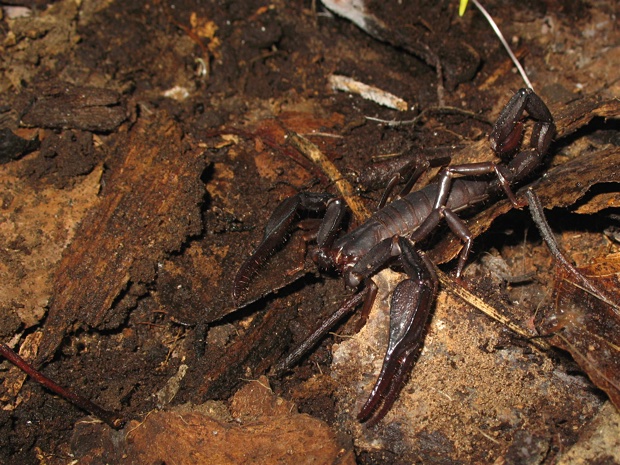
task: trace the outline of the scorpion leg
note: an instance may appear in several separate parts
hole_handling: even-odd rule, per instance
[[[451,161],[451,157],[449,156],[438,157],[430,159],[423,155],[418,155],[422,161],[415,163],[415,170],[412,169],[408,172],[411,173],[405,185],[399,194],[399,197],[403,197],[411,192],[415,184],[422,174],[427,171],[431,167],[446,167]]]
[[[508,198],[515,207],[519,205],[516,198],[510,186],[511,178],[510,174],[501,170],[497,163],[493,162],[482,162],[451,166],[443,169],[439,175],[439,191],[436,199],[434,208],[437,209],[447,204],[453,180],[457,176],[477,176],[491,173],[495,174],[500,185]]]
[[[413,161],[408,163],[401,171],[396,173],[390,180],[387,185],[383,195],[378,205],[378,209],[383,208],[388,202],[396,186],[405,178],[406,182],[396,198],[403,197],[410,193],[419,178],[423,174],[431,167],[440,167],[447,166],[451,160],[449,156],[430,159],[422,154],[418,154]]]
[[[443,212],[447,223],[451,230],[463,241],[464,245],[460,252],[456,272],[456,279],[460,278],[467,261],[468,256],[470,252],[473,241],[473,238],[471,232],[464,222],[464,221],[459,218],[457,214],[446,208]]]
[[[362,291],[356,293],[348,300],[333,314],[316,329],[300,344],[280,362],[276,366],[274,370],[276,374],[281,374],[290,369],[309,351],[318,344],[321,339],[340,321],[346,316],[353,312],[360,303],[364,300],[363,308],[371,307],[375,299],[378,288],[370,278]]]
[[[409,237],[412,242],[416,243],[425,239],[438,225],[442,218],[446,218],[446,222],[453,233],[463,241],[464,245],[459,254],[459,258],[456,273],[458,279],[461,275],[467,260],[473,241],[472,235],[466,224],[450,209],[441,205],[438,209],[433,209],[426,219],[422,223]]]
[[[358,419],[372,425],[381,420],[392,406],[417,355],[416,350],[421,344],[426,324],[438,286],[438,280],[432,265],[425,256],[415,250],[411,240],[398,236],[397,241],[401,251],[400,261],[409,278],[398,284],[392,295],[390,311],[390,330],[388,346],[381,371],[369,397],[358,415]]]
[[[273,252],[284,242],[292,224],[300,211],[310,211],[321,213],[329,209],[328,204],[336,200],[332,195],[328,194],[302,192],[285,200],[275,209],[266,225],[263,239],[254,252],[243,264],[238,271],[233,284],[233,298],[236,303],[248,289],[250,281]],[[334,224],[344,213],[333,213],[333,210],[342,209],[341,204],[335,202],[331,212],[326,215],[327,221],[331,228],[335,228]],[[322,225],[318,233],[319,240],[332,240],[335,233],[331,233],[328,227]]]
[[[408,180],[398,196],[401,197],[409,193],[419,178],[431,165],[428,159],[420,154],[411,162],[409,162],[401,172],[397,172],[390,180],[387,185],[378,206],[379,210],[387,204],[396,186],[405,178]]]

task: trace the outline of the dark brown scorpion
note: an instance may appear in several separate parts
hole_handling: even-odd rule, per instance
[[[415,359],[416,352],[422,341],[425,327],[438,287],[438,280],[433,266],[422,252],[417,250],[416,244],[428,237],[442,219],[464,243],[458,259],[456,278],[460,277],[470,251],[472,238],[468,228],[455,213],[478,204],[503,190],[513,205],[519,206],[510,186],[523,180],[539,166],[551,143],[555,133],[553,117],[543,100],[530,89],[521,89],[511,99],[501,112],[490,136],[491,148],[500,156],[515,154],[507,163],[487,162],[447,166],[440,171],[437,182],[414,192],[410,191],[421,171],[417,168],[397,199],[385,206],[389,191],[384,195],[378,211],[362,224],[344,235],[337,237],[346,212],[344,200],[326,193],[301,192],[283,201],[272,214],[266,225],[263,239],[249,259],[240,267],[233,284],[233,298],[238,302],[248,288],[251,280],[268,258],[285,239],[294,221],[302,210],[325,215],[315,235],[317,246],[311,257],[322,268],[339,270],[347,287],[357,290],[363,282],[363,289],[354,295],[278,366],[279,370],[289,368],[322,338],[330,328],[364,300],[364,314],[368,312],[374,301],[378,288],[371,278],[379,269],[396,261],[408,277],[397,285],[391,296],[389,342],[381,371],[369,397],[358,415],[360,421],[374,424],[381,420],[392,406]],[[524,112],[535,121],[529,148],[518,152],[522,140]],[[452,178],[494,174],[493,179]]]

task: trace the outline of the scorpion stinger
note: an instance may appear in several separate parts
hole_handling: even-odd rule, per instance
[[[465,222],[458,217],[457,212],[479,204],[495,195],[503,192],[515,206],[519,206],[511,187],[522,181],[538,167],[549,148],[555,133],[553,117],[544,102],[530,89],[520,89],[502,110],[490,136],[491,146],[499,156],[517,153],[507,162],[488,162],[447,166],[440,171],[437,182],[414,192],[408,192],[415,181],[407,183],[400,197],[384,206],[395,183],[381,201],[381,208],[365,222],[344,235],[337,237],[344,214],[344,205],[341,199],[328,194],[300,193],[280,204],[268,221],[263,239],[252,256],[241,266],[234,281],[233,298],[237,301],[247,289],[252,278],[268,258],[285,239],[299,211],[307,210],[326,214],[317,232],[317,249],[312,258],[323,268],[334,268],[343,274],[345,285],[358,291],[278,366],[278,371],[288,368],[309,350],[342,318],[363,301],[365,314],[372,305],[377,290],[372,278],[381,268],[397,261],[408,277],[395,288],[391,301],[389,342],[381,371],[370,395],[357,418],[372,425],[381,420],[392,406],[403,384],[423,339],[425,324],[431,309],[438,285],[433,266],[424,255],[416,250],[417,244],[426,239],[443,219],[464,244],[459,257],[455,276],[460,277],[474,239]],[[518,152],[521,143],[525,113],[535,120],[529,148]]]

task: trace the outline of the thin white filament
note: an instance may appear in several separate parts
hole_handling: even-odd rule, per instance
[[[497,25],[492,17],[487,11],[479,2],[478,0],[472,0],[472,1],[485,17],[490,24],[493,29],[506,50],[511,59],[517,68],[527,87],[534,90],[532,85],[525,71],[521,65],[519,61],[515,55],[512,51],[508,43]]]

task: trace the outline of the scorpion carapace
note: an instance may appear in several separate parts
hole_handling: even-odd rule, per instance
[[[555,125],[551,113],[541,98],[530,89],[521,89],[511,99],[501,112],[490,136],[491,147],[500,156],[517,153],[508,161],[500,163],[489,162],[447,166],[440,171],[437,182],[414,192],[408,192],[416,181],[411,179],[396,200],[382,207],[364,223],[338,238],[339,231],[346,212],[343,200],[330,194],[302,192],[283,201],[268,220],[263,239],[254,252],[240,268],[233,283],[233,299],[238,302],[247,290],[252,278],[275,250],[284,241],[299,213],[307,211],[325,215],[315,235],[317,246],[312,256],[321,268],[335,269],[342,273],[347,287],[360,290],[275,368],[279,370],[290,368],[330,330],[338,321],[364,301],[364,315],[373,304],[377,289],[372,277],[380,268],[397,263],[408,277],[396,286],[391,298],[389,342],[381,371],[368,399],[358,415],[358,419],[373,424],[381,420],[393,404],[404,382],[423,339],[425,325],[439,284],[433,266],[415,245],[429,236],[443,217],[449,227],[464,243],[458,261],[455,275],[460,278],[471,247],[472,237],[466,225],[456,214],[460,210],[473,206],[502,190],[516,207],[517,201],[511,187],[526,178],[540,164],[554,137]],[[525,112],[535,121],[529,148],[520,152]],[[495,173],[492,179],[471,177]],[[419,169],[411,176],[419,176]]]

